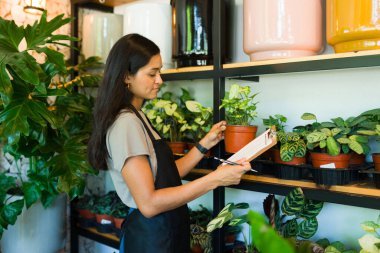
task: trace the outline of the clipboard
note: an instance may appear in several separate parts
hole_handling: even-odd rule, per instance
[[[231,156],[227,159],[228,161],[235,162],[245,157],[248,162],[251,161],[275,145],[276,145],[277,141],[277,134],[276,129],[277,128],[273,127],[264,132],[246,145],[237,152]]]

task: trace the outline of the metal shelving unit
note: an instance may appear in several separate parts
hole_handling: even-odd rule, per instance
[[[225,48],[224,39],[226,35],[224,20],[225,6],[225,0],[213,0],[213,65],[207,66],[163,70],[161,75],[164,81],[213,79],[214,123],[224,118],[224,113],[219,110],[220,101],[224,96],[226,79],[240,79],[254,81],[258,81],[260,75],[282,73],[331,70],[380,66],[380,50],[338,54],[322,55],[298,58],[244,63],[223,63]],[[307,198],[346,205],[371,208],[380,210],[380,190],[353,185],[328,188],[321,188],[310,182],[284,180],[261,176],[245,175],[240,185],[233,188],[274,194],[285,195],[296,186],[302,187]],[[72,26],[73,36],[78,36],[78,8],[84,8],[95,9],[107,12],[113,12],[113,6],[133,1],[132,0],[106,1],[106,5],[102,5],[93,0],[72,0],[72,14],[76,18]],[[118,240],[110,239],[108,235],[104,235],[91,230],[78,227],[76,221],[72,219],[72,228],[71,239],[73,247],[71,252],[77,252],[78,240],[79,235],[83,236],[118,249]],[[221,187],[213,191],[214,214],[218,213],[225,204],[225,189]],[[214,235],[214,253],[220,253],[224,251],[223,231],[219,230]],[[210,170],[195,169],[185,179],[193,180],[207,174]],[[77,64],[78,52],[72,50],[72,62]],[[222,155],[224,148],[222,144],[216,148],[217,155]],[[366,188],[370,193],[366,195]]]

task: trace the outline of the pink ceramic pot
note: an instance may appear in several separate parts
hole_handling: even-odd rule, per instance
[[[249,55],[251,61],[308,56],[317,54],[323,49],[322,36],[322,5],[321,0],[310,0],[306,1],[292,0],[244,0],[243,6],[244,10],[244,52]]]

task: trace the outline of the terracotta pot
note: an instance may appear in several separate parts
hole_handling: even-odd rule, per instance
[[[233,245],[235,243],[236,239],[236,234],[228,234],[226,235],[225,236],[225,240],[224,240],[226,245]]]
[[[361,165],[365,163],[365,155],[363,154],[358,154],[354,152],[355,153],[352,153],[349,163],[349,165],[353,166],[357,166]]]
[[[204,251],[204,250],[198,243],[194,245],[191,247],[191,253],[203,253]]]
[[[333,163],[335,164],[335,168],[339,169],[340,168],[348,168],[349,166],[349,162],[351,155],[351,153],[347,154],[340,154],[336,156],[332,156],[328,154],[324,153],[319,153],[311,152],[310,154],[311,156],[312,164],[314,168],[319,168],[323,165]]]
[[[93,219],[95,218],[95,214],[90,211],[91,210],[83,209],[78,209],[79,216],[86,219]]]
[[[283,161],[280,156],[280,150],[278,149],[273,149],[272,153],[273,155],[273,159],[275,163],[282,164],[293,165],[297,165],[306,164],[306,158],[304,157],[292,157],[294,158],[290,161]]]
[[[122,218],[112,217],[113,221],[114,224],[117,229],[121,229],[123,221],[126,219],[124,218]]]
[[[326,37],[328,44],[332,45],[336,53],[347,52],[352,52],[364,50],[380,49],[380,14],[378,10],[379,1],[371,0],[326,0]]]
[[[372,156],[375,168],[376,171],[380,171],[380,153],[373,153]]]
[[[174,154],[184,154],[185,152],[185,148],[186,150],[187,144],[184,142],[168,142],[168,144]]]
[[[320,52],[323,48],[322,31],[322,0],[316,0],[301,1],[293,0],[266,0],[260,1],[248,0],[244,0],[243,4],[244,46],[244,52],[249,55],[251,61],[298,57],[314,55]]]
[[[95,214],[96,218],[96,222],[100,224],[111,224],[113,223],[113,219],[110,215],[102,214]]]
[[[243,126],[231,125],[227,125],[225,132],[225,139],[224,137],[225,145],[225,151],[228,153],[235,153],[251,141],[256,137],[257,127],[258,126]]]

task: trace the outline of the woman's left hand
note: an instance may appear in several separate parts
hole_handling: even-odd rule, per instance
[[[214,124],[210,130],[202,140],[200,140],[200,144],[208,149],[210,149],[218,143],[223,139],[224,139],[224,132],[226,128],[227,122],[225,121],[221,121],[215,124]]]

